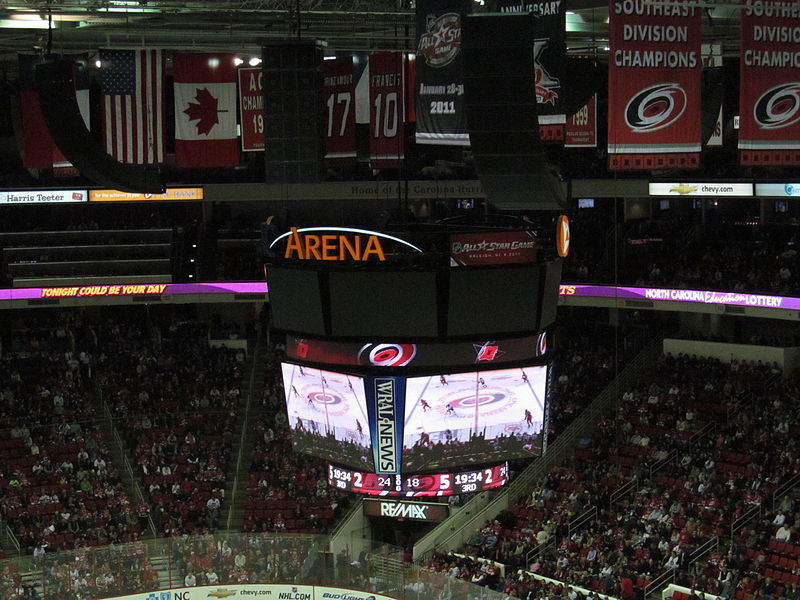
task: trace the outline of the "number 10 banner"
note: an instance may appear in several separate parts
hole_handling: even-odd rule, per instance
[[[407,64],[406,55],[402,53],[383,52],[371,54],[369,58],[369,83],[370,117],[369,131],[370,139],[370,165],[374,168],[389,168],[399,166],[405,158],[405,124],[406,74]]]
[[[263,151],[265,146],[263,118],[263,77],[261,67],[250,68],[238,68],[239,97],[242,151]]]

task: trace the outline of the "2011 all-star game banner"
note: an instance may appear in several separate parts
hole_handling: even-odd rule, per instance
[[[645,0],[610,0],[610,32],[608,135],[609,169],[626,169],[693,168],[699,165],[701,145],[701,90],[702,72],[701,49],[701,9],[680,0],[666,0],[662,2],[649,2]]]
[[[565,81],[566,57],[566,2],[562,0],[545,0],[538,2],[521,2],[517,0],[496,0],[496,11],[506,13],[530,13],[534,19],[533,31],[534,35],[535,90],[537,101],[540,139],[544,142],[559,142],[564,140],[566,117],[562,102],[562,87]]]
[[[461,20],[469,11],[471,0],[417,0],[416,7],[417,42],[416,65],[416,110],[417,116],[416,141],[421,144],[470,145],[464,108],[463,66],[461,48]]]
[[[741,21],[740,88],[740,115],[738,141],[742,165],[800,165],[800,3],[792,2],[761,0],[754,2],[748,0],[742,8]]]

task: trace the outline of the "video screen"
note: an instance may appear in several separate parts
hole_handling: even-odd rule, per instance
[[[374,469],[374,463],[366,404],[364,381],[362,377],[286,363],[281,363],[288,419],[293,445],[296,451],[313,455],[361,469]]]
[[[403,446],[403,472],[419,472],[464,465],[535,456],[541,454],[547,389],[547,366],[528,366],[519,368],[407,378]]]

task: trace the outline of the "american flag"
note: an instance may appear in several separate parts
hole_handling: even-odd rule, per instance
[[[162,163],[164,158],[164,58],[161,50],[115,50],[101,49],[100,53],[101,69],[101,85],[103,97],[103,134],[106,152],[121,162],[135,164]]]

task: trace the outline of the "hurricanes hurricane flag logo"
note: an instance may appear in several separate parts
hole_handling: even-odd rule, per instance
[[[800,120],[800,82],[789,82],[771,88],[764,92],[754,105],[753,116],[760,129],[778,129],[792,125]]]
[[[535,88],[537,103],[543,104],[548,103],[554,105],[559,96],[560,84],[560,79],[552,76],[545,68],[542,64],[541,60],[543,54],[547,48],[549,43],[549,39],[536,39],[534,43],[533,51],[534,55],[535,81]]]
[[[500,351],[499,346],[493,342],[489,341],[480,346],[474,345],[476,352],[476,362],[485,361],[492,361],[504,352]]]
[[[682,116],[687,106],[687,94],[678,83],[660,83],[643,89],[632,96],[626,105],[624,115],[626,124],[634,133],[646,133],[662,129],[671,125]]]
[[[195,125],[199,134],[209,134],[215,125],[219,123],[218,113],[223,112],[229,112],[225,110],[218,109],[218,99],[213,96],[206,88],[197,88],[195,95],[195,102],[189,102],[188,107],[182,112],[189,117],[189,121],[198,121]]]

